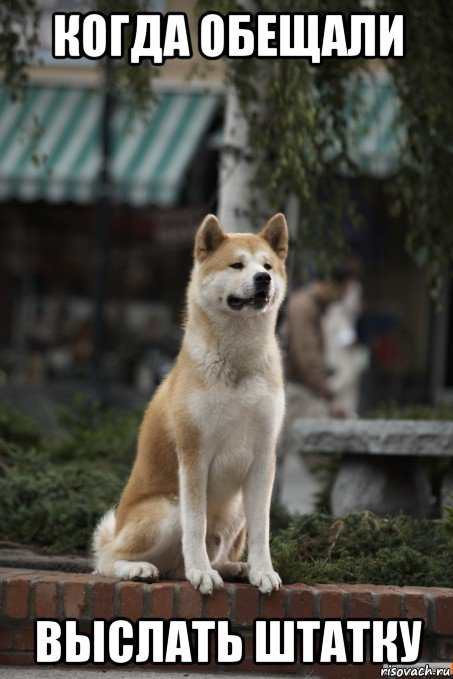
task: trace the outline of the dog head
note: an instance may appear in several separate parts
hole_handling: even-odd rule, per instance
[[[213,215],[207,215],[196,234],[194,256],[195,260],[192,281],[196,288],[196,298],[199,305],[210,315],[219,312],[236,315],[265,314],[274,309],[278,309],[284,298],[286,290],[285,260],[288,252],[288,230],[284,215],[276,214],[258,235],[231,233],[224,232],[217,218]]]

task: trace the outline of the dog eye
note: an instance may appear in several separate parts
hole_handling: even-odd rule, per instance
[[[265,269],[267,270],[271,270],[272,268],[272,267],[269,263],[265,263],[264,266]]]
[[[232,264],[231,263],[230,267],[239,270],[244,268],[244,264],[241,262],[236,262]]]

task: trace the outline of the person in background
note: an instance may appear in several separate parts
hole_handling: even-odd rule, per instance
[[[323,321],[326,355],[326,360],[330,385],[339,401],[344,405],[348,417],[356,417],[358,413],[358,408],[360,380],[361,375],[367,367],[369,360],[367,348],[358,342],[357,329],[358,318],[362,311],[363,306],[362,297],[362,287],[359,281],[351,278],[341,299],[331,304],[324,315]]]
[[[287,309],[287,426],[296,418],[346,417],[348,413],[345,405],[338,397],[329,379],[327,368],[323,324],[323,317],[331,303],[336,299],[341,299],[353,275],[346,269],[336,269],[329,280],[316,280],[298,289],[290,296]]]
[[[330,382],[327,370],[323,326],[323,317],[330,304],[343,296],[352,275],[347,269],[339,269],[334,271],[330,280],[319,279],[297,289],[290,295],[287,306],[285,327],[286,361],[286,418],[278,449],[276,477],[274,488],[274,498],[279,501],[291,511],[302,513],[313,510],[316,494],[319,490],[319,481],[312,472],[306,460],[299,455],[291,440],[291,430],[293,422],[300,418],[316,418],[345,417],[348,413],[346,407],[336,394]]]

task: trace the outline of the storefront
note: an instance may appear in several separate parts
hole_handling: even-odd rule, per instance
[[[164,88],[146,117],[117,99],[114,103],[111,122],[112,134],[109,185],[100,181],[102,158],[102,93],[89,88],[33,85],[23,98],[12,103],[7,88],[0,89],[0,182],[1,320],[0,343],[9,360],[3,362],[3,373],[20,370],[23,379],[39,379],[74,372],[83,376],[89,369],[92,341],[96,270],[101,253],[95,243],[101,197],[107,192],[108,216],[106,248],[109,261],[104,286],[106,331],[103,340],[103,351],[118,353],[110,372],[112,378],[134,382],[138,363],[149,346],[159,347],[171,356],[177,348],[176,328],[189,269],[194,231],[215,196],[217,185],[217,152],[210,145],[210,136],[220,124],[221,97],[195,88]],[[130,359],[134,350],[138,359]]]

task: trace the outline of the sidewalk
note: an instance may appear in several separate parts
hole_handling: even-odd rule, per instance
[[[38,668],[28,667],[0,667],[0,677],[12,679],[45,679],[49,677],[53,679],[86,679],[88,673],[90,679],[104,679],[107,673],[112,673],[112,678],[136,679],[141,673],[151,677],[164,677],[164,679],[182,679],[186,677],[193,679],[205,679],[209,676],[213,676],[217,679],[249,679],[255,675],[249,673],[229,672],[202,673],[185,668],[175,671],[159,668],[155,670],[141,669],[132,670],[128,669],[92,670],[72,665],[65,668],[61,667],[55,668],[48,666]],[[254,676],[269,677],[276,679],[287,679],[289,674],[261,673]],[[311,675],[311,679],[318,679]]]

